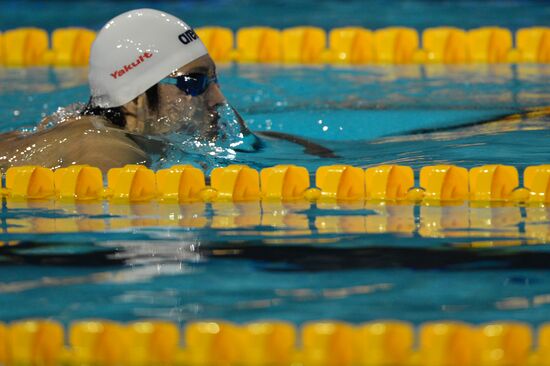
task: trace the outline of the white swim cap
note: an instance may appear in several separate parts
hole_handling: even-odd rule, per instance
[[[92,46],[90,58],[89,80],[93,104],[105,108],[120,106],[130,101],[138,96],[167,76],[172,72],[206,54],[207,50],[192,28],[181,20],[169,14],[151,9],[137,9],[122,14],[112,19],[102,28]]]

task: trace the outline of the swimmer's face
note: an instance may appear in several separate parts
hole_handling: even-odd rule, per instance
[[[210,136],[215,132],[218,116],[215,108],[226,101],[216,81],[216,66],[208,54],[182,67],[168,76],[168,78],[157,84],[146,93],[124,106],[129,114],[135,114],[136,118],[127,118],[127,130],[140,133],[159,134],[180,131],[199,134],[206,137]],[[194,96],[181,89],[176,85],[176,78],[191,74],[197,74],[206,75],[211,81],[203,92]]]

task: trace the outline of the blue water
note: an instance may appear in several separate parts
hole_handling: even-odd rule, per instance
[[[438,319],[460,319],[476,323],[498,319],[517,319],[537,324],[548,320],[550,213],[548,206],[481,205],[462,203],[451,206],[351,204],[266,203],[169,205],[155,203],[124,205],[103,203],[17,202],[4,200],[1,213],[0,256],[0,321],[47,316],[66,323],[75,319],[96,317],[123,320],[156,317],[183,323],[193,319],[222,318],[240,322],[261,319],[284,319],[296,322],[329,318],[356,322],[393,317],[418,323]],[[267,148],[257,154],[238,153],[230,159],[218,158],[216,164],[246,163],[257,168],[287,161],[307,166],[311,171],[321,164],[348,163],[364,167],[380,163],[403,163],[417,168],[434,163],[453,163],[468,167],[484,163],[512,164],[519,167],[550,162],[548,143],[550,136],[548,113],[527,113],[550,103],[548,65],[440,67],[292,68],[248,65],[219,67],[221,87],[230,102],[240,111],[253,130],[285,131],[309,138],[333,149],[340,157],[326,160],[303,153],[301,148],[274,140],[265,141]],[[86,69],[0,69],[0,118],[2,131],[32,127],[35,122],[63,105],[87,99]]]
[[[83,318],[106,318],[122,321],[154,317],[184,323],[190,320],[220,318],[241,322],[262,319],[281,319],[301,323],[308,320],[337,319],[358,323],[366,320],[395,318],[416,323],[440,319],[459,319],[476,323],[500,319],[519,319],[535,325],[548,321],[550,290],[550,207],[543,205],[519,205],[460,203],[448,206],[358,203],[323,204],[258,202],[172,205],[152,203],[126,205],[43,201],[21,202],[3,199],[0,214],[0,321],[47,316],[64,323]],[[300,147],[272,139],[264,139],[265,148],[259,153],[237,153],[208,160],[213,165],[244,163],[260,168],[280,163],[305,165],[312,172],[320,165],[340,163],[366,167],[382,163],[400,163],[417,169],[428,164],[449,163],[469,167],[487,163],[511,164],[520,168],[550,162],[550,116],[539,108],[550,106],[550,65],[399,66],[353,68],[219,65],[220,82],[224,93],[254,131],[270,130],[295,134],[331,148],[338,157],[325,159],[305,154]],[[146,5],[178,14],[194,26],[219,25],[234,28],[260,24],[281,28],[297,25],[314,25],[326,28],[359,24],[371,29],[399,25],[421,29],[448,24],[467,29],[495,24],[513,29],[549,23],[550,7],[546,1],[404,1],[389,5],[388,1],[275,1],[221,0],[217,1],[67,2],[10,1],[1,3],[0,30],[30,25],[49,29],[73,25],[99,29],[107,19],[125,10]],[[33,128],[38,121],[63,106],[88,100],[87,69],[0,69],[0,132]],[[203,160],[172,148],[171,160],[156,161],[156,167]]]
[[[93,29],[100,29],[106,20],[132,8],[151,7],[172,13],[195,27],[211,25],[217,25],[237,29],[241,27],[262,25],[280,28],[303,25],[313,25],[327,29],[344,26],[356,25],[374,29],[390,26],[407,26],[421,30],[429,27],[442,26],[454,26],[467,29],[491,25],[507,27],[513,30],[536,25],[549,25],[550,7],[548,2],[543,0],[494,0],[481,2],[469,0],[450,1],[410,0],[389,3],[382,0],[352,0],[342,1],[320,0],[277,0],[273,1],[229,0],[118,1],[114,0],[103,1],[91,0],[78,1],[78,7],[69,1],[63,1],[9,0],[2,3],[2,12],[0,12],[0,30],[24,26],[38,26],[51,31],[57,27],[83,26]]]

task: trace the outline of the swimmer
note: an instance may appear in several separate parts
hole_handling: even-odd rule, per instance
[[[33,165],[56,168],[77,164],[87,164],[98,167],[104,171],[127,164],[152,164],[152,156],[162,156],[169,142],[162,137],[172,133],[187,134],[212,144],[227,144],[237,151],[253,152],[261,149],[262,141],[249,130],[241,117],[227,102],[219,87],[215,65],[202,42],[192,28],[181,20],[169,14],[151,9],[139,9],[124,13],[112,19],[102,28],[92,46],[90,57],[89,80],[91,97],[88,103],[72,111],[68,107],[63,113],[45,118],[33,133],[13,132],[0,135],[0,168],[4,171],[10,166]],[[264,135],[270,138],[284,139],[303,146],[306,153],[327,157],[334,157],[330,150],[306,140],[282,133],[271,132]],[[220,114],[233,121],[231,128],[221,122]]]

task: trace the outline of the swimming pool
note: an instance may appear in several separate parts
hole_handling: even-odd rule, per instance
[[[536,206],[460,204],[440,207],[412,205],[273,203],[202,203],[183,205],[150,203],[123,205],[103,203],[5,202],[2,211],[2,299],[1,319],[6,320],[49,316],[64,323],[83,318],[105,318],[123,321],[144,318],[161,318],[183,323],[195,319],[225,319],[239,322],[269,318],[302,323],[308,320],[332,318],[357,323],[372,319],[397,318],[415,323],[438,319],[458,319],[476,323],[502,318],[524,320],[534,325],[547,320],[546,294],[550,291],[546,277],[546,244],[548,240],[549,208]],[[279,130],[311,138],[333,149],[341,158],[323,159],[303,154],[299,148],[269,140],[262,153],[239,153],[231,158],[220,156],[211,164],[244,163],[258,169],[278,163],[294,163],[312,170],[323,164],[344,163],[362,167],[391,162],[415,167],[445,162],[470,167],[487,163],[509,164],[522,168],[547,161],[548,113],[523,113],[548,103],[548,65],[358,67],[354,68],[220,65],[220,82],[231,103],[238,108],[253,130]],[[79,69],[2,69],[1,129],[23,128],[62,105],[87,98],[86,72]],[[501,116],[522,113],[504,121]],[[176,162],[164,161],[166,167]]]
[[[460,320],[476,324],[502,319],[523,321],[535,327],[548,321],[550,213],[549,206],[506,203],[458,202],[448,205],[366,202],[263,202],[170,204],[154,202],[123,204],[108,202],[17,201],[3,198],[0,216],[0,322],[47,317],[66,325],[80,319],[109,319],[121,322],[154,318],[185,325],[194,320],[221,319],[241,323],[266,319],[287,320],[297,325],[328,318],[355,324],[377,319],[400,319],[416,325],[435,320]],[[358,67],[221,64],[217,67],[222,90],[253,130],[290,133],[314,141],[333,150],[337,157],[322,158],[304,153],[302,147],[265,137],[263,150],[256,153],[222,153],[210,155],[173,145],[168,157],[158,157],[152,168],[159,169],[179,163],[205,164],[210,168],[237,163],[259,169],[277,164],[298,164],[313,172],[322,165],[345,164],[366,168],[382,164],[402,164],[417,170],[426,165],[453,164],[468,168],[485,164],[513,165],[521,171],[528,166],[548,163],[550,64],[498,64],[367,66]],[[450,25],[473,27],[491,23],[515,29],[543,22],[549,10],[538,2],[508,2],[489,5],[458,2],[435,8],[431,2],[406,2],[396,17],[382,2],[369,2],[366,9],[383,16],[364,21],[356,11],[364,2],[319,3],[327,17],[311,16],[307,21],[325,28],[356,23],[372,28],[396,23],[421,29],[435,25],[435,19]],[[32,129],[36,122],[59,107],[88,100],[87,68],[0,68],[0,131]],[[288,17],[268,16],[283,8],[284,2],[259,6],[257,19],[266,25],[281,27],[305,24],[309,1],[292,4],[301,10]],[[70,9],[79,25],[95,28],[110,16],[122,11],[120,3],[110,2],[93,16],[82,17],[93,3]],[[202,1],[186,4],[197,12],[197,25],[216,23],[233,28],[247,25],[243,15],[222,18],[208,11]],[[65,25],[38,11],[36,17],[19,17],[20,25],[39,25],[49,30]],[[249,4],[243,1],[214,2],[221,13]],[[181,15],[182,2],[165,2],[159,6]],[[457,16],[489,8],[487,18]],[[26,6],[36,10],[39,3],[12,5],[16,15]],[[526,16],[502,17],[512,11],[525,12]],[[48,9],[58,14],[63,1]],[[146,1],[136,6],[156,6]]]

